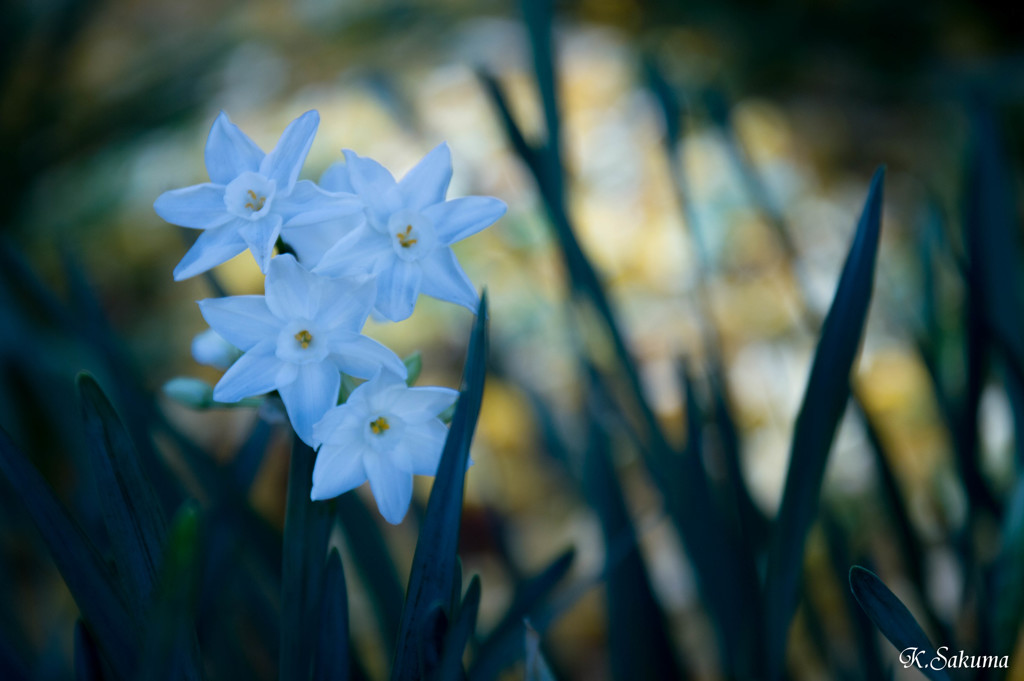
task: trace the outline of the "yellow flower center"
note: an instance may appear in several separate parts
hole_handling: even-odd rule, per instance
[[[293,336],[303,349],[307,349],[312,342],[313,338],[309,331],[304,329],[297,333]]]
[[[408,248],[419,241],[414,238],[410,238],[412,227],[413,226],[408,224],[404,232],[396,233],[400,244],[404,248]]]
[[[258,195],[251,189],[247,191],[247,193],[251,200],[245,204],[245,208],[247,208],[254,212],[257,212],[263,209],[266,201],[266,196],[262,195]],[[306,345],[302,346],[306,348]]]
[[[370,423],[371,431],[375,434],[380,435],[385,431],[390,429],[390,426],[387,420],[382,415]]]

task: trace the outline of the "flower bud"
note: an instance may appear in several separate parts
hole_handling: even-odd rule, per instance
[[[167,397],[184,405],[196,409],[207,409],[214,403],[212,386],[199,379],[188,377],[175,377],[163,385],[163,392]]]
[[[209,329],[195,336],[190,349],[195,360],[201,364],[220,369],[228,369],[238,358],[242,354],[240,350],[228,342],[213,329]]]

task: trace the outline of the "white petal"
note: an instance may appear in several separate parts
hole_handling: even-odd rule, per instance
[[[335,366],[328,362],[299,365],[296,379],[288,385],[277,387],[280,393],[290,420],[295,431],[304,442],[312,445],[313,425],[322,419],[329,409],[337,404],[339,394],[341,377]]]
[[[506,213],[507,207],[503,201],[492,197],[470,196],[455,199],[431,206],[423,210],[423,214],[432,220],[438,235],[442,243],[449,245],[474,234],[491,225]]]
[[[408,389],[405,381],[407,376],[395,371],[393,365],[386,367],[381,367],[379,372],[360,387],[365,387],[363,394],[368,412],[380,412],[397,413],[393,408],[399,396]]]
[[[282,216],[286,228],[308,225],[328,220],[340,218],[364,211],[364,203],[354,194],[333,193],[324,190],[308,180],[297,181],[291,194],[276,200],[273,205],[274,211]]]
[[[200,229],[210,229],[223,224],[232,219],[226,208],[224,201],[224,186],[206,183],[165,192],[158,197],[154,203],[154,210],[161,218],[170,223],[184,227]]]
[[[291,254],[283,254],[272,259],[268,268],[265,284],[266,301],[272,313],[282,319],[304,318],[310,320],[314,317],[320,302],[320,290],[319,277],[303,268]]]
[[[343,153],[346,159],[350,181],[354,190],[366,203],[368,208],[382,225],[386,225],[388,217],[394,212],[402,208],[401,196],[397,184],[389,171],[373,159],[360,156],[347,148]]]
[[[263,160],[258,171],[264,176],[277,182],[277,191],[286,194],[292,191],[313,141],[319,122],[318,111],[312,110],[303,114],[288,125],[274,149]]]
[[[404,207],[413,210],[421,210],[427,207],[444,201],[452,174],[451,153],[447,143],[441,143],[430,152],[402,178],[398,185],[401,193]]]
[[[257,221],[249,221],[239,229],[239,233],[249,249],[261,271],[266,273],[273,254],[273,250],[282,227],[282,221],[280,215],[270,214]]]
[[[326,413],[313,427],[313,444],[326,446],[351,444],[355,446],[355,437],[359,435],[365,426],[365,416],[360,409],[354,408],[347,402],[329,409]]]
[[[315,320],[320,327],[329,330],[344,330],[358,333],[364,326],[374,302],[376,294],[376,282],[374,278],[367,275],[332,279],[324,278],[321,284],[320,306],[316,313]]]
[[[423,273],[421,289],[422,293],[443,300],[461,305],[475,312],[479,301],[475,288],[459,264],[455,255],[449,247],[442,247],[420,262]]]
[[[437,472],[446,439],[449,431],[440,420],[434,418],[429,421],[409,427],[406,435],[396,447],[393,453],[396,466],[413,474],[434,476]]]
[[[278,377],[283,364],[275,355],[275,341],[267,340],[258,344],[241,356],[225,373],[215,387],[213,395],[215,400],[227,403],[236,402],[245,398],[267,393],[278,387]]]
[[[238,232],[238,228],[241,221],[237,219],[233,221],[201,233],[192,246],[175,268],[173,274],[175,280],[180,281],[204,272],[228,260],[242,252],[246,249],[246,244]]]
[[[398,395],[393,408],[407,421],[416,423],[433,419],[439,414],[454,404],[458,398],[459,392],[450,388],[433,386],[407,388]]]
[[[419,263],[408,262],[396,259],[388,268],[378,274],[377,283],[377,295],[375,307],[388,320],[396,322],[408,318],[413,312],[423,277],[423,272]]]
[[[213,124],[205,147],[205,163],[211,180],[218,184],[226,185],[244,172],[257,172],[265,155],[263,151],[229,119],[226,113],[221,112]]]
[[[297,258],[304,267],[311,270],[321,262],[326,252],[353,231],[365,225],[365,215],[361,212],[312,224],[297,226],[287,223],[282,230],[282,239],[294,251]]]
[[[348,276],[356,274],[370,273],[375,269],[382,258],[390,258],[394,252],[389,239],[368,225],[364,223],[339,239],[321,258],[314,271],[325,276]]]
[[[200,311],[207,323],[228,342],[243,350],[248,350],[263,340],[276,339],[282,323],[270,311],[263,295],[244,295],[221,298],[212,298],[199,301]]]
[[[349,174],[349,168],[347,164],[339,161],[334,163],[326,169],[320,177],[319,184],[323,189],[333,192],[357,193],[352,185]]]
[[[413,486],[412,474],[398,469],[382,455],[364,456],[363,461],[372,491],[382,516],[391,524],[399,524],[405,516],[411,502]]]
[[[368,379],[373,377],[383,368],[388,370],[404,378],[407,374],[407,369],[399,357],[384,345],[368,337],[355,333],[336,332],[331,339],[331,356],[340,370],[354,377]]]
[[[354,440],[351,447],[323,446],[318,453],[312,476],[311,500],[317,501],[334,498],[360,486],[367,478],[363,462],[363,454]]]

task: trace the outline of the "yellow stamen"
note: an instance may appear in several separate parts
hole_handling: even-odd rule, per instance
[[[390,429],[390,426],[387,420],[382,416],[380,416],[375,420],[370,423],[371,431],[375,434],[381,434],[385,431]]]
[[[253,200],[246,203],[245,207],[256,213],[265,206],[266,197],[262,195],[258,195],[251,189],[247,191],[247,195]]]
[[[299,343],[303,349],[307,349],[313,340],[312,336],[308,330],[303,330],[294,335],[294,337]]]
[[[413,238],[409,238],[412,229],[412,225],[407,225],[405,231],[397,233],[396,234],[402,247],[407,248],[418,242],[418,240]]]

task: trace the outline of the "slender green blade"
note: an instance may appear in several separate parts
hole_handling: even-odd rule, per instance
[[[465,596],[462,600],[457,613],[446,635],[440,663],[436,676],[437,681],[462,681],[465,677],[462,661],[463,655],[475,629],[481,594],[480,580],[475,574],[471,580]]]
[[[995,563],[993,593],[998,596],[991,605],[991,628],[994,635],[994,652],[1001,655],[1013,653],[1024,618],[1024,477],[1017,484],[1003,526],[1001,551]]]
[[[86,373],[80,373],[77,381],[91,462],[98,489],[98,497],[108,532],[118,572],[125,580],[132,597],[130,601],[137,618],[142,619],[147,609],[162,556],[166,533],[164,511],[149,479],[139,464],[139,455],[128,433],[109,400],[93,377]]]
[[[933,681],[948,681],[948,677],[944,670],[933,668],[932,662],[936,657],[936,650],[907,608],[874,573],[860,566],[852,566],[849,575],[850,587],[858,603],[878,629],[894,646],[901,656],[901,663],[907,664],[909,656],[910,665],[919,669],[925,676]]]
[[[100,655],[90,634],[82,621],[77,620],[74,631],[74,664],[76,681],[102,681],[103,677]]]
[[[437,604],[448,605],[455,571],[457,546],[461,520],[464,480],[469,458],[469,449],[480,409],[484,384],[487,342],[487,297],[485,292],[481,299],[469,346],[462,387],[418,538],[413,561],[391,677],[395,681],[421,679],[434,670],[421,668],[426,660],[436,659],[439,651],[430,649],[436,645],[432,623],[428,617]]]
[[[247,439],[238,449],[229,467],[231,475],[235,481],[239,490],[247,493],[250,489],[262,464],[268,446],[275,433],[275,427],[263,418],[257,418]]]
[[[768,636],[767,669],[769,678],[777,678],[782,669],[790,622],[797,603],[806,537],[815,519],[820,490],[831,445],[850,394],[850,376],[862,337],[871,295],[880,234],[884,169],[880,168],[874,175],[856,233],[841,274],[835,296],[825,320],[794,429],[788,473],[775,531],[769,551],[765,592],[765,630]]]
[[[517,585],[511,604],[499,624],[483,639],[472,664],[469,675],[474,681],[489,681],[499,676],[501,672],[522,658],[523,652],[521,636],[523,619],[532,615],[537,608],[563,580],[572,566],[576,551],[570,548],[561,554],[539,573]]]
[[[972,157],[967,179],[967,207],[965,223],[965,245],[967,249],[969,284],[977,288],[976,302],[981,308],[988,331],[997,337],[1009,361],[1018,368],[1024,367],[1024,327],[1021,322],[1022,301],[1020,295],[1020,255],[1019,224],[1013,172],[1006,154],[1007,144],[1001,137],[995,114],[987,103],[980,102],[975,105],[972,118]]]
[[[281,681],[307,681],[312,671],[320,616],[330,529],[334,506],[333,502],[315,502],[310,499],[315,452],[295,435],[290,464],[286,508],[282,568],[282,614],[279,668]]]
[[[190,501],[185,503],[172,520],[152,604],[147,614],[145,635],[139,679],[143,681],[170,679],[185,681],[199,681],[202,677],[202,664],[195,628],[195,618],[200,584],[202,547],[200,515],[197,503]]]
[[[655,597],[633,525],[607,449],[608,433],[600,424],[601,415],[595,412],[591,418],[591,436],[584,466],[584,489],[600,520],[605,543],[609,650],[612,678],[621,681],[636,679],[686,678],[681,671],[668,635],[668,622]]]
[[[525,625],[525,652],[526,662],[525,681],[556,681],[556,678],[545,659],[540,649],[540,634],[526,621]]]
[[[420,351],[416,351],[403,359],[403,362],[408,372],[406,380],[407,385],[414,386],[422,371],[422,355]]]
[[[324,592],[313,677],[314,681],[347,681],[350,677],[350,656],[348,606],[348,597],[341,557],[337,549],[332,549],[328,557],[324,587]]]
[[[357,572],[367,589],[374,606],[373,610],[385,647],[385,653],[389,656],[393,654],[395,642],[401,623],[403,603],[403,588],[395,565],[375,515],[370,511],[359,497],[354,489],[338,498],[337,503],[340,524]]]
[[[885,679],[888,665],[883,663],[876,632],[870,623],[860,616],[859,607],[851,591],[843,588],[843,598],[845,606],[845,614],[848,619],[858,653],[856,664],[865,679]],[[848,571],[848,567],[853,563],[849,555],[850,538],[842,524],[834,513],[824,512],[821,517],[831,566],[835,574],[840,575]],[[812,594],[805,587],[804,596],[806,602]],[[825,631],[823,626],[820,631]]]
[[[26,507],[50,551],[55,563],[104,655],[117,674],[124,679],[132,679],[136,661],[136,643],[135,628],[138,623],[130,616],[125,593],[96,547],[54,495],[50,487],[5,432],[0,428],[0,471],[8,480],[12,491]]]

